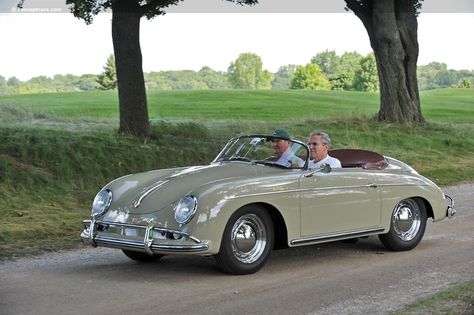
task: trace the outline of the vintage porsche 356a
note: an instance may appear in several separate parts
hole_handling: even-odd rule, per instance
[[[98,193],[93,203],[91,219],[83,221],[82,239],[94,246],[119,248],[130,258],[139,261],[153,261],[170,254],[214,255],[223,270],[233,274],[248,274],[258,271],[265,263],[272,249],[298,246],[377,235],[388,250],[401,251],[413,249],[423,238],[428,217],[437,222],[455,214],[452,199],[444,194],[433,182],[417,173],[413,168],[398,160],[368,151],[348,149],[334,150],[329,153],[341,161],[342,167],[332,169],[327,165],[315,170],[309,170],[306,162],[302,165],[282,165],[272,161],[271,135],[249,135],[232,138],[214,160],[208,165],[157,170],[124,176],[109,183]],[[291,140],[291,151],[303,161],[308,160],[308,146],[300,141]]]

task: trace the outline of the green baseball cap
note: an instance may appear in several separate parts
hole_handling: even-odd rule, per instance
[[[283,129],[277,129],[275,130],[274,130],[271,136],[273,137],[271,138],[276,138],[280,139],[291,140],[291,136],[287,130]]]

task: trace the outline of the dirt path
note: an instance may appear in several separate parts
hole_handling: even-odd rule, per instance
[[[188,256],[168,256],[156,263],[144,265],[130,261],[120,251],[108,249],[86,249],[0,263],[0,314],[18,314],[120,314],[124,313],[145,314],[386,314],[418,299],[467,280],[474,279],[474,183],[444,189],[455,198],[458,213],[455,218],[437,223],[429,222],[425,236],[419,246],[412,251],[399,253],[385,251],[376,237],[361,240],[354,244],[334,243],[273,252],[266,266],[257,274],[246,276],[231,276],[223,274],[217,268],[213,258]]]

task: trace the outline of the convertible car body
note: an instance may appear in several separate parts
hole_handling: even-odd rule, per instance
[[[332,169],[327,165],[315,170],[308,169],[308,146],[296,140],[291,141],[291,151],[304,165],[275,163],[271,146],[272,136],[250,135],[232,138],[210,165],[157,170],[121,177],[107,184],[97,195],[93,204],[91,219],[83,221],[82,240],[92,245],[119,248],[131,259],[142,261],[152,261],[169,254],[187,254],[214,255],[224,271],[235,274],[246,274],[256,272],[264,265],[272,248],[292,247],[373,235],[378,235],[385,247],[394,251],[411,250],[421,241],[425,230],[427,218],[439,221],[454,214],[453,201],[432,182],[401,161],[369,151],[345,149],[331,151],[330,155],[339,159],[343,167]]]

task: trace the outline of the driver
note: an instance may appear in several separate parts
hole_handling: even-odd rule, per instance
[[[291,137],[288,131],[284,129],[277,129],[272,132],[271,138],[272,148],[274,156],[268,159],[275,162],[275,163],[289,167],[303,167],[304,161],[300,158],[295,155],[292,149],[291,143]]]

